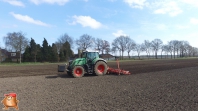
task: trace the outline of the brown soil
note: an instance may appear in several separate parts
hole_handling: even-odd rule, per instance
[[[120,67],[121,69],[130,71],[132,75],[133,74],[144,73],[151,72],[162,71],[166,70],[177,69],[189,67],[194,67],[198,66],[198,59],[176,59],[172,60],[168,59],[170,60],[150,60],[144,61],[146,60],[142,61],[144,60],[137,61],[121,62],[120,63]],[[114,63],[108,63],[109,65],[109,67],[116,68],[117,68],[117,64],[116,62]]]
[[[187,60],[163,60],[141,61],[120,62],[120,67],[131,72],[133,75],[125,76],[116,76],[112,75],[100,76],[86,76],[82,78],[72,78],[66,74],[57,72],[57,64],[39,65],[15,66],[0,66],[0,81],[1,93],[0,97],[1,101],[4,97],[3,95],[12,92],[17,93],[19,104],[19,109],[22,111],[49,111],[53,110],[58,111],[141,111],[197,111],[198,107],[198,63],[198,59],[189,59]],[[109,62],[107,66],[116,68],[116,62]],[[43,76],[35,76],[37,75],[45,75]],[[0,108],[4,108],[2,104]],[[15,76],[21,76],[19,77],[13,77]],[[26,76],[28,77],[21,77]]]
[[[143,73],[150,72],[162,71],[167,70],[176,69],[188,67],[194,67],[198,66],[198,59],[180,59],[172,60],[168,59],[170,60],[146,60],[134,61],[130,61],[120,62],[120,68],[126,70],[130,71],[132,75],[133,74]],[[17,66],[0,66],[0,77],[10,77],[23,76],[27,76],[46,75],[54,75],[58,74],[57,69],[57,65],[59,64],[49,64],[45,65],[35,65]],[[115,62],[108,62],[108,66],[113,68],[117,68],[117,63]]]

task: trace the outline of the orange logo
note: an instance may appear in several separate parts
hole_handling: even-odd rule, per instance
[[[17,100],[17,94],[15,93],[11,93],[7,94],[4,94],[5,97],[1,102],[4,106],[3,110],[8,110],[10,108],[16,108],[14,109],[19,110],[18,106],[19,100]]]

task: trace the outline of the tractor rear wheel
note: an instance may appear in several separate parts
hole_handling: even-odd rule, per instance
[[[74,77],[76,78],[83,77],[85,72],[83,67],[81,66],[75,66],[72,71],[73,78]]]
[[[104,61],[100,61],[96,63],[94,69],[96,75],[98,76],[105,75],[107,72],[107,65]]]

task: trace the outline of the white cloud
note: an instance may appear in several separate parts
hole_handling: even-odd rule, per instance
[[[90,27],[94,29],[97,29],[101,27],[102,25],[102,24],[89,16],[75,16],[77,15],[73,16],[74,20],[71,24],[74,25],[77,23],[81,24],[83,27]]]
[[[198,23],[198,19],[194,18],[192,18],[190,19],[190,23],[191,23],[195,25],[197,25]]]
[[[117,1],[115,0],[109,0],[107,1],[113,2]]]
[[[124,0],[124,2],[128,4],[130,7],[135,8],[143,9],[143,7],[147,4],[146,0]]]
[[[198,6],[198,0],[183,0],[183,2],[194,6]]]
[[[169,14],[171,16],[176,16],[181,13],[183,12],[178,6],[177,2],[173,1],[169,1],[171,2],[158,2],[157,5],[158,3],[157,8],[154,12],[154,14]]]
[[[113,33],[112,34],[116,37],[122,36],[126,36],[128,35],[124,33],[123,30],[119,30],[117,32]]]
[[[86,2],[88,2],[88,0],[83,0]]]
[[[170,26],[167,25],[163,23],[153,23],[145,21],[141,22],[140,21],[141,27],[141,29],[146,30],[162,30],[160,31],[164,30],[167,30]]]
[[[11,24],[13,25],[0,25],[0,29],[3,28],[3,29],[8,28],[15,28],[19,27],[15,24]]]
[[[52,4],[56,4],[57,3],[59,5],[63,5],[68,2],[70,1],[68,0],[29,0],[32,2],[37,5],[44,3]]]
[[[155,27],[159,30],[166,30],[167,28],[168,27],[164,24],[155,24]]]
[[[24,6],[23,2],[16,0],[3,0],[3,1],[15,6],[25,7],[25,4]]]
[[[37,25],[49,27],[50,25],[45,23],[38,20],[34,20],[34,19],[26,15],[15,14],[14,12],[11,12],[9,13],[17,19],[28,23],[36,24]]]
[[[191,28],[189,26],[185,25],[176,25],[174,26],[178,29],[186,29]]]

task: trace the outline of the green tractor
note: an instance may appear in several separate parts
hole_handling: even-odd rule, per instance
[[[81,58],[78,58],[72,61],[70,61],[66,70],[68,75],[72,76],[76,78],[83,77],[85,73],[86,74],[94,74],[98,76],[105,75],[107,72],[107,64],[106,60],[103,59],[99,57],[99,53],[96,51],[83,51],[81,54]],[[63,72],[63,71],[66,67],[61,70],[61,66],[58,66],[58,72]]]

